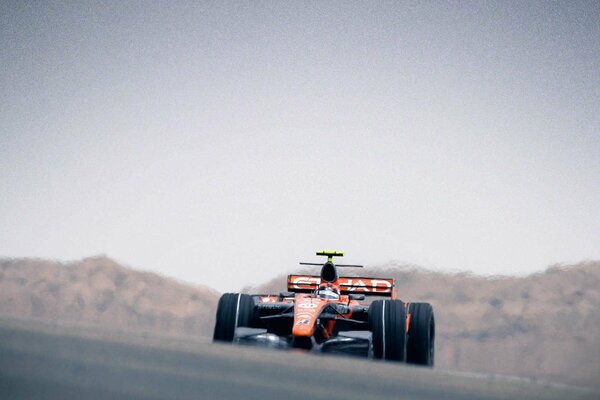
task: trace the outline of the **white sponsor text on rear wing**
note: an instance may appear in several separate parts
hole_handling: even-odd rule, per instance
[[[342,294],[361,294],[375,296],[394,297],[394,280],[391,278],[377,278],[355,277],[338,277],[338,283]],[[314,291],[319,287],[320,281],[320,277],[311,275],[289,275],[287,283],[288,291],[293,292],[310,292]]]

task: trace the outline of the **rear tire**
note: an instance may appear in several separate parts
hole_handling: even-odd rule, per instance
[[[408,334],[407,355],[407,362],[414,364],[433,367],[434,361],[435,324],[432,306],[428,303],[410,303],[408,310],[411,316]]]
[[[255,319],[254,302],[251,295],[236,293],[227,293],[222,295],[219,301],[216,316],[216,320],[213,337],[213,341],[232,342],[235,334],[235,329],[240,326],[251,326]]]
[[[375,358],[403,362],[406,358],[406,312],[404,303],[399,300],[379,300],[371,303],[369,310],[369,324],[372,335],[373,353]]]

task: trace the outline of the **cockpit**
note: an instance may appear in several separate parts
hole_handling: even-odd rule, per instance
[[[316,291],[316,294],[319,298],[327,300],[339,300],[339,295],[334,289],[330,288],[321,288]]]

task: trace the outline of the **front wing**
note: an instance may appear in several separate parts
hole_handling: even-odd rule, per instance
[[[372,336],[370,331],[342,331],[337,335],[319,344],[314,342],[312,348],[312,352],[335,354],[341,354],[368,357],[372,357]],[[289,336],[279,336],[264,329],[238,327],[235,332],[233,343],[245,345],[262,346],[272,348],[285,349],[293,347],[293,338]]]

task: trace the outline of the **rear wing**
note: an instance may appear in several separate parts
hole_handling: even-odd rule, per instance
[[[395,286],[393,278],[376,278],[354,277],[339,277],[338,282],[340,286],[341,294],[363,294],[369,296],[382,296],[395,298]],[[319,287],[320,281],[320,277],[311,275],[288,275],[287,287],[288,291],[298,293],[307,293],[315,291]]]

